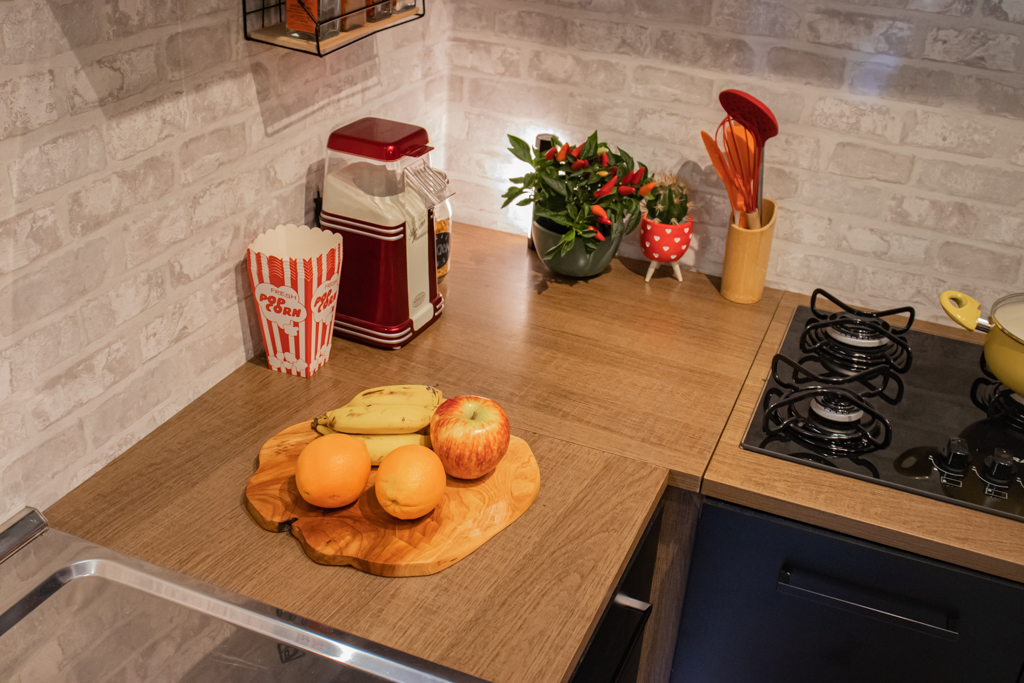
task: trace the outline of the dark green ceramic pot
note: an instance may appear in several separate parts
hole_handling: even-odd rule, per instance
[[[545,253],[561,241],[562,235],[545,228],[535,221],[532,227],[532,238],[538,254],[542,260],[553,272],[570,277],[581,278],[593,277],[601,273],[609,264],[616,253],[623,235],[610,238],[599,244],[596,250],[588,255],[582,241],[576,241],[570,251],[565,256],[555,256],[549,260],[542,258]]]

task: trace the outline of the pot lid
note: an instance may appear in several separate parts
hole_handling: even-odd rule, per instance
[[[328,149],[338,152],[352,154],[387,162],[397,160],[403,157],[419,157],[434,149],[429,146],[428,132],[423,128],[404,123],[373,117],[366,117],[335,130],[330,136],[328,142]]]
[[[1010,336],[1020,343],[1024,343],[1024,293],[1010,295],[1000,299],[993,304],[990,319]]]

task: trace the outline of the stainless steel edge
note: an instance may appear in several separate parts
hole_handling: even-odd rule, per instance
[[[481,683],[480,679],[279,609],[203,582],[120,554],[54,529],[49,529],[39,511],[29,510],[0,532],[0,539],[8,550],[8,563],[0,565],[0,652],[6,634],[68,588],[80,586],[92,594],[105,584],[139,592],[176,609],[184,608],[239,628],[260,637],[332,660],[340,666],[388,681],[416,683]],[[49,613],[45,618],[68,619],[71,615],[59,616]]]
[[[26,507],[0,532],[0,565],[6,560],[48,529],[48,523],[42,513],[35,509]]]

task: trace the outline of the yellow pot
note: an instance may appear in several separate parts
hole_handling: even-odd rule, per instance
[[[980,317],[980,303],[968,295],[952,290],[943,293],[940,298],[941,305],[949,317],[965,328],[985,333],[984,354],[986,363],[995,377],[1014,392],[1024,397],[1024,293],[1012,294],[996,301],[987,320]]]

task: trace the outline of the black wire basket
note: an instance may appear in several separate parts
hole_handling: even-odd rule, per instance
[[[246,39],[308,53],[323,56],[386,29],[422,18],[425,14],[425,0],[243,0],[243,15]]]

